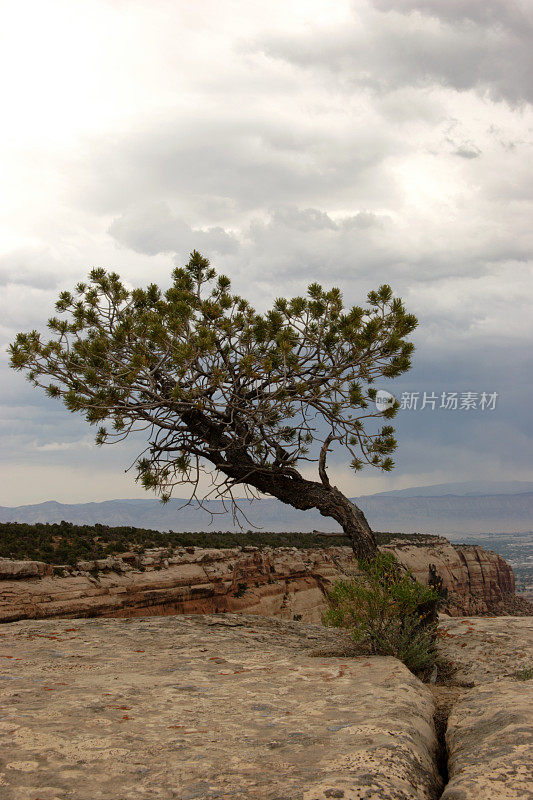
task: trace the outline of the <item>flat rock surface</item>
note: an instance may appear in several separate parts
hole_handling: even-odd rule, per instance
[[[532,731],[533,709],[533,680],[517,680],[517,675],[533,665],[533,617],[498,617],[494,618],[441,619],[439,648],[444,657],[453,663],[454,681],[465,686],[475,686],[454,703],[449,719],[446,738],[448,753],[449,780],[441,800],[526,800],[533,797],[533,738]]]
[[[518,671],[533,664],[533,617],[472,617],[460,619],[441,616],[439,629],[440,637],[439,650],[446,660],[452,662],[455,682],[471,686],[503,678],[511,678]]]
[[[430,692],[395,658],[341,658],[310,655],[346,642],[344,633],[299,623],[239,615],[115,619],[86,619],[18,622],[4,625],[0,630],[3,707],[0,719],[0,795],[7,800],[165,800],[172,797],[181,800],[326,800],[333,797],[349,800],[434,800],[441,790],[434,766],[433,700]]]
[[[533,738],[531,724],[533,717],[533,681],[499,680],[475,688],[454,706],[448,722],[448,729],[446,738],[449,757],[448,763],[450,778],[442,796],[442,800],[525,800],[533,798]]]

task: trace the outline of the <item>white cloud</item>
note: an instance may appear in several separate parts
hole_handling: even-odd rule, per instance
[[[95,446],[94,441],[88,438],[84,438],[77,441],[57,441],[47,442],[43,444],[38,444],[34,441],[33,446],[36,451],[43,452],[60,452],[76,450],[77,451],[85,449],[91,449]]]
[[[341,84],[367,88],[378,93],[387,92],[402,86],[424,87],[439,84],[461,92],[473,89],[494,99],[516,104],[533,101],[533,94],[531,34],[533,29],[533,9],[527,2],[509,4],[496,0],[487,3],[462,0],[453,3],[412,1],[376,0],[368,4],[356,4],[351,22],[323,29],[315,28],[297,35],[267,35],[258,39],[257,46],[270,56],[310,69],[321,69],[337,79]]]

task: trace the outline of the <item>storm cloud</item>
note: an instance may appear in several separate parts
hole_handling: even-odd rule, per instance
[[[532,245],[533,8],[530,2],[495,0],[365,0],[332,4],[323,0],[276,0],[263,6],[231,0],[222,7],[213,0],[189,4],[80,0],[75,13],[65,1],[7,0],[5,18],[6,46],[0,54],[2,73],[11,77],[5,91],[6,121],[0,134],[5,170],[0,239],[1,505],[48,500],[81,501],[142,495],[127,469],[140,442],[106,450],[91,448],[87,426],[8,369],[5,347],[19,329],[44,329],[59,289],[73,286],[95,265],[118,271],[130,286],[156,281],[167,286],[174,264],[182,264],[196,247],[262,310],[278,296],[301,294],[312,280],[341,286],[347,304],[362,303],[368,291],[386,281],[419,318],[413,371],[383,387],[394,392],[498,392],[498,406],[491,412],[400,411],[397,422],[400,443],[396,470],[389,476],[366,472],[356,479],[333,457],[334,480],[351,494],[466,478],[533,480],[528,458],[532,448],[530,418]]]
[[[519,2],[473,0],[412,0],[374,0],[368,4],[354,4],[354,13],[348,23],[297,36],[267,36],[257,44],[268,54],[308,68],[320,68],[336,76],[341,83],[368,88],[377,92],[388,92],[403,86],[428,87],[439,85],[461,92],[472,89],[495,100],[504,100],[513,105],[533,101],[533,7],[527,1]]]

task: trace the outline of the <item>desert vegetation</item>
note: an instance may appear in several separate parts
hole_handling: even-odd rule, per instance
[[[52,564],[74,564],[79,560],[88,560],[131,551],[139,553],[154,547],[201,547],[228,548],[240,546],[314,548],[335,545],[351,546],[350,540],[345,534],[327,535],[316,533],[244,531],[240,532],[168,532],[124,526],[118,527],[98,524],[92,525],[78,525],[64,521],[58,523],[0,523],[0,557],[4,558],[37,560]],[[418,543],[431,540],[420,534],[375,533],[378,544],[386,544],[392,539],[400,538]]]
[[[372,655],[395,656],[414,672],[425,671],[434,665],[437,657],[436,644],[436,611],[440,598],[439,593],[431,587],[424,586],[400,568],[392,553],[379,553],[375,558],[358,562],[363,575],[351,580],[337,582],[328,593],[328,609],[323,618],[324,624],[350,630],[355,642],[362,651]]]

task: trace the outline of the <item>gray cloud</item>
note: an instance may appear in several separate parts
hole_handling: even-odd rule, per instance
[[[170,251],[172,245],[176,247],[175,263],[182,264],[191,248],[204,249],[218,268],[233,277],[237,291],[249,294],[261,307],[281,291],[300,293],[313,279],[345,287],[348,302],[360,302],[369,290],[384,282],[390,283],[396,292],[409,297],[415,312],[420,315],[435,348],[440,336],[447,346],[456,338],[464,348],[462,337],[466,331],[471,336],[494,334],[505,322],[507,310],[511,308],[514,321],[527,320],[531,269],[527,261],[531,243],[530,238],[518,236],[502,219],[502,230],[495,226],[479,231],[479,219],[466,217],[443,237],[442,221],[438,220],[409,232],[389,215],[363,211],[347,216],[334,216],[318,209],[284,205],[254,219],[237,235],[217,231],[216,237],[232,246],[213,254],[208,233],[205,240],[179,225],[171,214],[154,215],[154,209],[139,210],[116,230],[114,226],[109,230],[124,244],[150,254]],[[505,281],[505,274],[513,272],[513,282]]]
[[[36,248],[20,248],[0,256],[0,286],[6,286],[11,285],[32,287],[38,289],[54,289],[58,284],[58,261],[48,253],[46,249]]]
[[[480,463],[486,463],[485,472],[495,477],[504,474],[530,474],[531,452],[531,428],[529,411],[523,401],[530,393],[530,377],[533,364],[529,343],[516,339],[512,342],[496,336],[470,339],[467,348],[451,341],[451,346],[440,351],[436,359],[433,347],[425,342],[425,334],[423,326],[416,337],[418,345],[412,371],[393,382],[395,395],[401,397],[401,392],[418,392],[421,399],[424,392],[435,392],[439,398],[441,392],[498,392],[495,411],[449,411],[435,410],[400,411],[394,422],[401,444],[398,457],[402,470],[418,475],[425,470],[433,473],[440,462],[448,471],[453,463],[465,477]],[[490,346],[490,360],[485,354]]]
[[[229,264],[244,261],[253,275],[292,278],[300,275],[346,282],[365,280],[399,282],[402,287],[410,286],[413,281],[417,284],[433,283],[447,277],[464,278],[486,274],[492,269],[492,265],[501,261],[527,259],[527,242],[518,241],[511,235],[503,237],[498,230],[491,235],[485,231],[483,237],[473,235],[478,220],[464,220],[450,231],[450,238],[438,238],[437,230],[442,231],[442,221],[426,223],[426,229],[417,229],[414,235],[390,216],[363,211],[351,216],[334,218],[316,209],[299,210],[293,206],[274,209],[268,218],[252,222],[245,235],[241,251],[225,262]]]
[[[481,152],[477,147],[466,144],[463,144],[454,151],[453,150],[454,154],[462,158],[469,159],[477,158],[481,156]]]
[[[371,5],[380,10],[407,13],[415,11],[423,15],[437,18],[455,24],[464,20],[469,20],[480,25],[497,27],[510,32],[520,38],[527,38],[533,27],[533,10],[528,0],[458,0],[371,0]]]
[[[264,112],[251,115],[248,110],[230,109],[225,119],[204,113],[188,119],[172,116],[155,127],[147,126],[129,132],[111,142],[95,140],[86,143],[83,157],[76,157],[69,167],[77,178],[70,188],[75,203],[101,214],[122,212],[132,206],[170,202],[182,220],[209,206],[214,210],[245,212],[274,204],[309,202],[337,198],[377,200],[385,189],[392,199],[396,191],[392,177],[382,168],[385,157],[403,149],[394,132],[385,128],[370,130],[367,124],[351,125],[348,119],[338,128],[327,124],[327,119],[317,120],[316,124],[285,109],[274,118]],[[113,180],[102,180],[112,173]]]
[[[361,0],[346,12],[328,3],[290,6],[276,0],[267,7],[248,4],[234,21],[211,0],[200,0],[191,14],[165,9],[166,28],[149,4],[114,3],[113,30],[99,64],[116,64],[115,43],[129,65],[106,83],[110,94],[101,105],[103,73],[93,80],[84,59],[79,77],[87,91],[77,109],[26,140],[27,124],[11,154],[11,188],[4,192],[13,207],[1,235],[6,244],[0,263],[0,349],[20,330],[43,327],[53,311],[57,288],[75,285],[93,265],[117,270],[129,284],[167,283],[174,263],[183,264],[191,248],[199,249],[232,278],[234,289],[263,309],[277,296],[302,293],[311,280],[341,286],[347,304],[363,302],[367,291],[386,281],[420,319],[413,370],[392,389],[502,390],[502,405],[492,417],[400,416],[398,470],[391,478],[363,474],[364,492],[387,488],[390,481],[437,482],[472,473],[524,478],[531,447],[528,395],[533,236],[531,227],[533,166],[531,154],[531,3],[478,0]],[[85,445],[88,425],[33,389],[8,368],[4,351],[0,356],[4,478],[24,503],[26,491],[51,493],[53,486],[76,486],[78,500],[92,487],[91,499],[142,494],[122,471],[136,452],[134,444],[94,451]],[[332,458],[347,490],[361,486]],[[55,115],[65,106],[48,81]],[[125,20],[140,34],[133,44],[124,36]],[[20,487],[26,473],[32,486]],[[146,52],[154,55],[146,72]],[[209,15],[209,26],[196,24]]]
[[[372,9],[364,5],[356,5],[352,25],[290,36],[270,35],[259,39],[256,46],[269,55],[306,68],[320,69],[337,77],[342,83],[369,88],[379,93],[392,91],[401,86],[427,87],[438,84],[461,92],[473,89],[513,104],[533,101],[533,49],[530,44],[533,25],[533,9],[530,3],[474,2],[467,0],[424,2],[420,0],[374,0]]]
[[[170,252],[185,255],[195,248],[205,252],[208,256],[212,253],[227,254],[235,251],[238,245],[234,236],[218,226],[203,230],[193,229],[171,211],[166,203],[161,202],[147,207],[133,209],[113,221],[108,231],[119,243],[136,251],[150,255]]]

